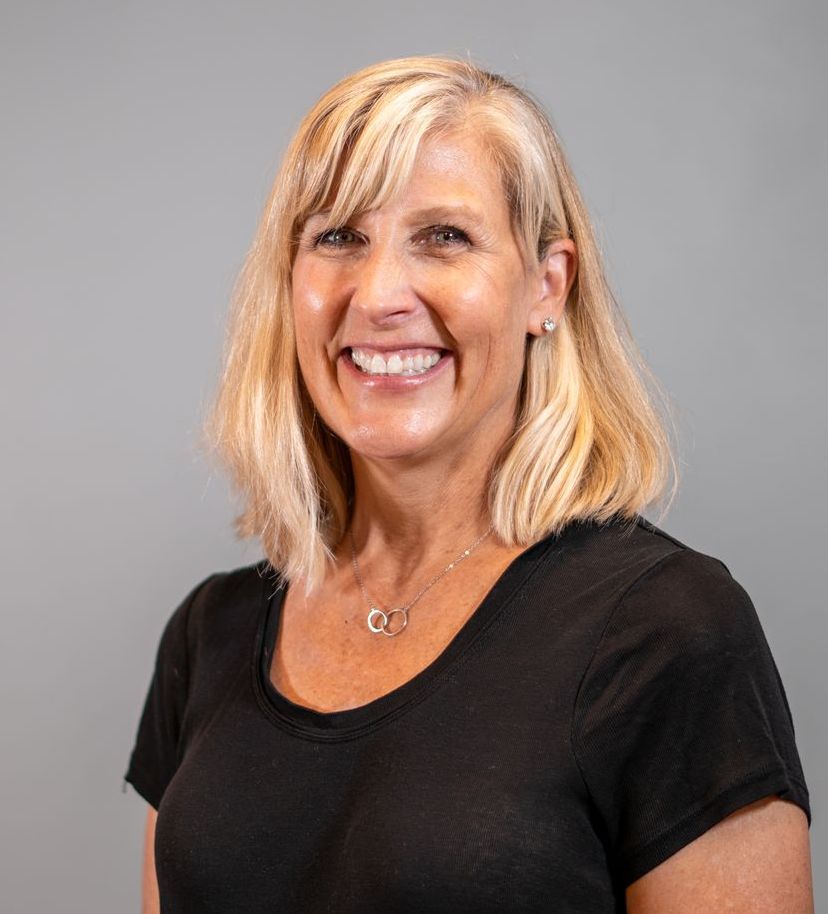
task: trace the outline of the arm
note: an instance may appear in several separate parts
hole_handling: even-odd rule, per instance
[[[153,807],[149,805],[146,823],[142,879],[142,901],[141,914],[159,914],[160,910],[159,894],[155,869],[154,848],[155,829],[157,813]]]
[[[775,797],[766,797],[731,814],[626,888],[628,914],[716,914],[723,911],[744,914],[814,914],[808,827],[806,815],[798,806]]]

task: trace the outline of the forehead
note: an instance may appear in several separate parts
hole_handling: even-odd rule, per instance
[[[469,133],[440,135],[425,138],[420,147],[407,183],[401,191],[432,191],[436,193],[453,193],[464,196],[489,200],[491,204],[504,197],[500,176],[494,163],[481,140]]]
[[[510,214],[499,171],[484,142],[472,133],[455,131],[423,137],[407,168],[390,168],[391,178],[375,184],[376,193],[369,195],[354,195],[347,192],[354,184],[351,170],[359,170],[361,163],[351,161],[345,164],[328,200],[317,210],[335,222],[350,218],[357,213],[386,207],[449,208],[473,211],[488,221],[509,220]]]
[[[476,182],[481,179],[499,183],[499,175],[492,159],[487,153],[487,147],[482,138],[468,131],[462,132],[441,133],[424,137],[419,146],[414,167],[422,172],[438,174],[452,180]]]

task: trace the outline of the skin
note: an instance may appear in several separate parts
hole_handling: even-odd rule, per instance
[[[152,806],[148,804],[145,830],[143,863],[142,872],[142,903],[141,910],[142,914],[160,914],[160,902],[155,865],[154,846],[157,812]]]
[[[527,333],[540,335],[544,317],[559,320],[575,274],[575,248],[569,238],[552,244],[544,261],[526,264],[512,231],[510,214],[497,174],[472,135],[458,134],[424,143],[409,184],[383,207],[361,214],[336,233],[319,234],[330,228],[323,213],[310,218],[304,227],[293,269],[293,304],[299,361],[305,383],[323,419],[350,448],[356,484],[353,530],[361,567],[396,590],[425,568],[442,568],[459,543],[471,543],[487,529],[485,478],[494,458],[513,429]],[[381,347],[420,341],[452,351],[439,377],[413,391],[381,391],[362,383],[346,365],[342,347],[367,341]]]
[[[294,264],[293,303],[299,361],[305,382],[322,418],[350,448],[355,478],[353,533],[361,570],[376,595],[410,594],[411,581],[429,580],[453,556],[487,529],[486,473],[513,429],[526,334],[542,335],[541,320],[550,316],[558,323],[576,272],[576,252],[570,239],[554,242],[542,262],[524,260],[512,230],[510,214],[498,175],[472,134],[458,133],[425,142],[408,185],[392,200],[335,228],[319,213],[305,224]],[[336,548],[337,565],[310,607],[301,601],[303,581],[290,586],[283,605],[282,658],[274,658],[273,683],[290,698],[321,710],[358,706],[408,680],[440,653],[475,607],[477,600],[519,550],[509,549],[491,539],[429,592],[429,638],[365,638],[363,603],[353,581],[348,543]],[[726,912],[800,914],[813,911],[807,823],[803,812],[792,804],[770,796],[731,815],[631,885],[626,894],[629,914],[697,914]],[[448,360],[428,382],[406,390],[371,385],[350,370],[342,349],[357,342],[396,347],[415,341],[451,351]],[[146,827],[143,914],[159,911],[153,854],[155,811],[150,806]],[[336,679],[347,684],[339,693],[330,690]]]
[[[739,810],[716,825],[628,887],[626,897],[629,914],[783,914],[814,914],[808,826],[804,812],[798,807],[777,797],[766,797]]]
[[[510,423],[510,407],[521,371],[525,316],[511,303],[525,300],[529,281],[509,230],[508,213],[501,211],[499,219],[488,218],[461,149],[442,143],[427,146],[407,190],[393,203],[353,218],[347,227],[316,237],[327,226],[324,214],[311,217],[305,227],[293,270],[297,349],[304,379],[324,418],[346,441],[357,460],[373,475],[380,466],[406,467],[419,457],[430,467],[464,442],[480,421],[500,438]],[[344,345],[358,341],[393,346],[419,342],[452,349],[454,365],[437,381],[411,392],[383,393],[353,380],[338,357]]]
[[[539,335],[544,317],[559,319],[576,270],[574,244],[568,239],[553,243],[543,261],[526,262],[515,239],[499,178],[472,137],[463,134],[425,143],[407,187],[383,206],[355,216],[345,226],[331,226],[324,212],[311,217],[303,228],[293,268],[293,300],[298,356],[304,381],[323,419],[350,448],[356,484],[353,532],[361,571],[376,597],[411,594],[411,581],[426,581],[489,528],[484,481],[492,462],[514,426],[527,334]],[[407,681],[440,654],[520,548],[503,546],[491,536],[460,566],[436,585],[422,604],[415,637],[389,639],[365,638],[364,600],[354,580],[347,539],[336,548],[337,563],[313,598],[303,598],[304,582],[295,582],[287,591],[271,676],[276,687],[291,699],[322,711],[359,706]],[[449,351],[430,379],[389,389],[353,368],[348,348],[409,350],[413,346]]]

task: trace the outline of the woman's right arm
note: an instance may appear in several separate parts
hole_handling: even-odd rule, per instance
[[[146,823],[145,834],[142,885],[142,899],[141,914],[160,914],[160,903],[155,866],[154,851],[154,843],[157,812],[153,807],[149,805]]]

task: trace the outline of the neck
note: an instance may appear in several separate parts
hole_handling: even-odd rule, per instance
[[[400,461],[376,461],[352,454],[355,486],[351,530],[359,563],[366,576],[393,588],[410,590],[412,580],[420,580],[424,575],[435,574],[469,547],[488,530],[491,522],[488,509],[488,485],[490,470],[498,448],[471,447],[460,456],[401,465]],[[346,536],[337,549],[338,558],[350,567],[351,539]],[[491,535],[475,550],[482,553],[497,547],[495,538]]]

